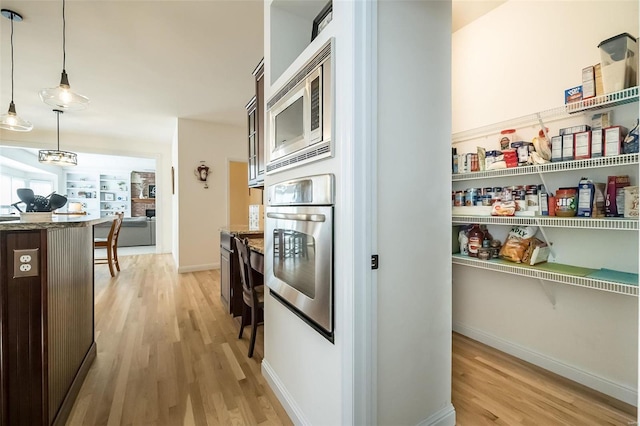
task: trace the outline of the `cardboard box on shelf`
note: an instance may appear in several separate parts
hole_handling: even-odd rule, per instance
[[[639,186],[628,186],[624,188],[624,218],[633,218],[638,219],[639,215]]]
[[[565,104],[580,101],[583,99],[583,90],[582,86],[578,86],[568,89],[565,90]]]
[[[602,76],[601,64],[599,63],[594,66],[595,93],[597,97],[598,96],[604,95],[604,87],[603,83]]]
[[[595,81],[594,66],[589,66],[582,69],[582,99],[586,99],[590,98],[595,97],[596,93],[595,85]]]

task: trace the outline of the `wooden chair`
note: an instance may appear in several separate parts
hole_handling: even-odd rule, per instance
[[[116,213],[116,217],[113,221],[107,238],[94,238],[94,249],[99,248],[106,248],[107,254],[107,258],[96,258],[94,261],[95,264],[108,264],[111,276],[115,277],[114,267],[120,272],[117,250],[118,239],[124,215],[124,213]]]
[[[240,329],[238,339],[242,338],[244,327],[251,324],[252,328],[248,354],[249,359],[253,356],[260,313],[263,317],[264,301],[264,285],[255,285],[250,259],[250,250],[247,239],[241,240],[235,236],[236,249],[240,266],[240,274],[243,287],[243,306]]]

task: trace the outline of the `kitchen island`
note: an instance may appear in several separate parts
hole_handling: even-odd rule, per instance
[[[94,330],[93,245],[93,225],[111,220],[114,218],[90,218],[86,216],[59,216],[46,222],[24,222],[17,220],[0,222],[0,379],[0,425],[34,424],[43,425],[64,425],[77,394],[96,354]]]

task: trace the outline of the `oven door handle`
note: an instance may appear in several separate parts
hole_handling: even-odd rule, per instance
[[[309,222],[325,222],[326,218],[325,214],[313,214],[291,213],[278,213],[268,212],[267,215],[268,218],[289,220]]]

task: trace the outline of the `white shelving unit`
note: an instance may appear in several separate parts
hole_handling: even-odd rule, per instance
[[[130,173],[115,173],[113,174],[100,174],[100,217],[112,216],[119,212],[124,212],[126,217],[131,217]]]
[[[616,281],[590,278],[587,268],[551,263],[533,266],[523,265],[500,260],[482,260],[466,256],[453,254],[452,259],[453,264],[539,279],[551,301],[555,304],[554,295],[545,287],[545,282],[552,282],[595,289],[620,294],[638,297],[637,269],[634,275],[623,273],[627,280],[635,277],[635,285]],[[576,114],[625,104],[638,101],[638,87],[632,88],[502,122],[454,134],[451,141],[454,144],[499,133],[500,129],[534,125],[544,126],[545,122],[564,119]],[[531,216],[497,217],[461,214],[465,207],[455,209],[452,219],[453,224],[517,225],[538,226],[547,241],[544,228],[553,228],[620,231],[632,231],[637,239],[639,224],[638,219],[618,218],[598,218]],[[544,184],[544,174],[604,168],[612,168],[639,164],[639,155],[635,153],[616,156],[550,163],[512,168],[457,174],[452,175],[452,182],[469,181],[483,179],[513,177],[525,175],[539,175]],[[581,272],[577,274],[565,273],[573,269]],[[632,179],[638,179],[637,173]]]
[[[541,165],[533,165],[502,169],[484,171],[456,174],[451,175],[453,181],[460,181],[502,177],[542,174],[557,172],[564,172],[568,171],[618,166],[639,164],[639,153],[633,154],[625,154],[617,156],[607,157],[600,157],[588,159],[557,162],[553,162]]]
[[[526,217],[521,217],[475,216],[471,215],[467,216],[456,215],[452,217],[453,224],[463,224],[476,223],[480,224],[537,226],[567,228],[593,229],[608,230],[629,230],[636,231],[640,228],[638,219],[623,218],[586,218],[574,217],[570,218],[542,216]]]
[[[564,105],[528,115],[457,133],[453,135],[452,144],[455,144],[469,140],[479,138],[485,136],[498,134],[501,129],[524,127],[540,124],[541,121],[546,122],[551,122],[568,118],[577,114],[606,108],[610,108],[638,101],[639,93],[639,88],[637,86],[616,92]]]
[[[564,273],[542,269],[540,267],[530,266],[499,260],[482,260],[462,255],[453,255],[452,260],[453,264],[467,266],[532,278],[564,284],[583,287],[638,297],[638,286],[625,284],[618,282],[595,279],[583,276]]]
[[[96,217],[100,215],[100,210],[98,197],[99,191],[99,182],[97,174],[74,172],[66,172],[66,194],[68,203],[77,202],[81,203],[85,212],[89,215]],[[68,205],[64,207],[69,208]]]

